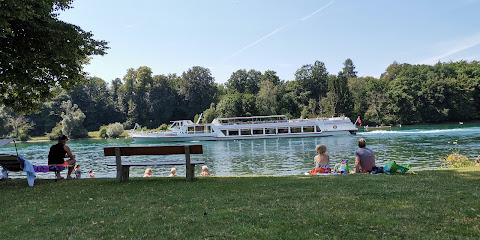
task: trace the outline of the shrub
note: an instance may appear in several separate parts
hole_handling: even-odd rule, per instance
[[[52,129],[51,133],[48,133],[47,136],[50,140],[58,140],[58,138],[62,135],[63,135],[61,122],[57,123],[55,127]]]
[[[441,161],[448,165],[452,168],[457,168],[473,166],[476,164],[474,162],[469,160],[469,158],[461,154],[457,153],[453,153],[440,160]]]
[[[120,136],[124,131],[124,128],[122,124],[117,122],[116,123],[110,124],[109,124],[107,128],[106,133],[109,138],[116,138]]]
[[[102,138],[106,138],[107,136],[107,127],[108,126],[104,125],[100,127],[99,132],[99,137]]]

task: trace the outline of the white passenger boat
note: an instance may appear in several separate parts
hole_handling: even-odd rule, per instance
[[[319,118],[313,119],[301,119],[289,120],[285,115],[273,115],[269,116],[236,117],[226,118],[216,118],[209,124],[202,124],[194,123],[190,120],[181,120],[173,121],[167,132],[130,131],[129,135],[137,141],[147,140],[163,142],[178,141],[205,141],[228,140],[262,139],[273,138],[317,137],[325,136],[355,134],[357,129],[348,117]]]

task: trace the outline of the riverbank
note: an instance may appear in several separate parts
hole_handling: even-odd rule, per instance
[[[85,179],[55,182],[51,180],[39,179],[33,188],[28,187],[26,179],[12,179],[7,186],[0,181],[0,200],[3,204],[0,216],[0,235],[14,237],[18,239],[34,238],[76,238],[85,239],[102,237],[108,239],[166,239],[245,238],[256,239],[368,238],[447,239],[451,238],[480,239],[480,210],[478,206],[480,173],[480,167],[419,171],[415,174],[393,175],[370,175],[364,174],[329,176],[302,176],[214,177],[200,178],[188,184],[184,178],[134,178],[125,184],[117,184],[114,179]]]

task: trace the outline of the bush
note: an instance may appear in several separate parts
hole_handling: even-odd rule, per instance
[[[104,125],[100,127],[99,132],[99,137],[102,138],[106,138],[107,136],[107,127],[108,126]]]
[[[117,122],[116,123],[110,124],[109,124],[107,128],[106,133],[109,138],[116,138],[120,136],[124,131],[124,128],[122,124]]]
[[[475,164],[474,162],[469,160],[469,158],[461,154],[457,153],[453,153],[440,160],[441,161],[448,165],[452,168],[457,168],[474,166]]]
[[[63,135],[61,122],[57,123],[55,127],[52,129],[51,133],[49,133],[47,134],[47,138],[49,138],[51,140],[58,140],[58,138],[62,135]]]

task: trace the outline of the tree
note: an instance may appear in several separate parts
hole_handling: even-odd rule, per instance
[[[371,77],[364,77],[359,78],[350,78],[348,81],[348,85],[352,100],[354,105],[353,106],[353,116],[361,116],[363,120],[364,117],[363,117],[368,108],[367,93],[367,84],[368,82],[373,80],[375,78]]]
[[[302,66],[302,68],[298,69],[295,74],[295,80],[299,82],[299,84],[303,91],[306,95],[307,99],[303,102],[300,102],[304,105],[308,105],[308,99],[320,99],[326,96],[326,94],[328,91],[328,73],[324,63],[320,61],[316,61],[313,65],[310,64]]]
[[[64,111],[62,114],[62,119],[61,123],[62,129],[62,133],[70,138],[79,138],[88,136],[87,132],[83,125],[83,122],[85,118],[85,114],[80,110],[76,104],[71,105],[73,103],[69,100],[62,103],[62,108]]]
[[[344,62],[344,66],[342,70],[342,73],[345,77],[350,78],[356,78],[357,76],[357,71],[355,71],[355,65],[354,65],[352,60],[351,59],[348,59]]]
[[[104,55],[107,48],[107,42],[94,40],[92,32],[86,32],[79,27],[59,20],[58,11],[70,8],[72,0],[27,0],[20,3],[15,0],[0,1],[0,103],[17,112],[27,113],[39,109],[39,104],[54,97],[51,89],[58,86],[69,90],[74,85],[84,79],[83,64],[87,63],[90,56],[95,55]]]
[[[275,74],[278,74],[274,71],[272,70],[268,70],[263,73],[260,78],[260,82],[266,81],[270,81],[271,82],[275,85],[279,85],[281,83],[280,78]]]
[[[234,93],[232,94],[228,94],[223,97],[218,104],[216,108],[216,111],[218,115],[218,117],[229,117],[242,116],[243,111],[242,106],[242,94],[238,93]]]
[[[258,111],[259,111],[260,115],[272,115],[277,114],[277,109],[279,105],[278,103],[279,101],[279,94],[278,87],[273,84],[275,83],[268,81],[263,81],[261,84],[260,90],[257,96],[256,102]]]
[[[261,76],[260,72],[252,69],[247,72],[245,69],[240,69],[233,73],[226,83],[226,86],[229,92],[234,92],[245,93],[256,94],[259,90],[259,84]]]
[[[72,103],[77,104],[78,106],[86,116],[84,124],[87,128],[87,130],[92,131],[98,130],[101,125],[122,120],[120,112],[116,110],[110,97],[110,92],[105,81],[97,77],[89,77],[84,84],[78,84],[73,87],[73,90],[70,94]]]
[[[108,125],[106,131],[106,135],[110,138],[116,138],[120,136],[124,131],[123,125],[120,123],[116,122]]]
[[[178,92],[182,98],[183,103],[184,101],[183,110],[186,118],[191,119],[198,113],[202,112],[209,107],[212,101],[215,94],[216,88],[214,84],[214,80],[209,69],[198,66],[194,66],[187,71],[182,73],[182,75],[177,84]]]
[[[150,95],[150,100],[152,111],[149,117],[150,122],[146,125],[150,128],[158,126],[164,123],[169,123],[169,121],[174,120],[175,112],[179,104],[178,101],[178,95],[176,91],[172,86],[172,80],[168,76],[160,75],[155,75],[153,78],[153,84],[152,89]]]

